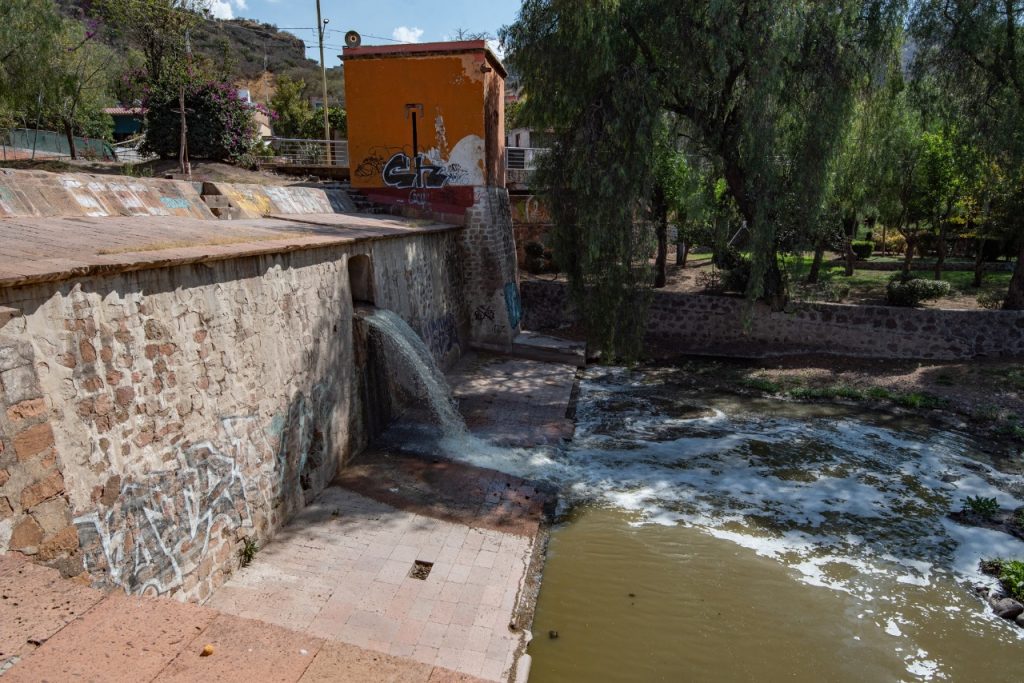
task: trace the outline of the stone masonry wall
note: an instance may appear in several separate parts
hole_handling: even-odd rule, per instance
[[[476,187],[474,191],[474,205],[466,211],[463,239],[467,288],[467,302],[470,312],[471,338],[474,342],[502,346],[509,345],[521,328],[522,306],[519,289],[515,242],[512,227],[511,207],[507,190],[493,187]]]
[[[41,562],[58,568],[66,575],[76,575],[82,571],[77,532],[72,522],[69,503],[58,462],[51,414],[36,373],[34,349],[31,344],[0,332],[0,549],[14,550]]]
[[[647,331],[648,341],[680,353],[747,356],[751,357],[805,353],[841,355],[872,358],[959,360],[979,357],[1000,358],[1024,357],[1024,312],[942,310],[832,304],[794,304],[786,312],[773,312],[761,303],[755,306],[747,319],[747,303],[741,298],[660,292],[654,295]],[[535,330],[555,329],[575,320],[564,284],[549,282],[531,281],[522,283],[526,328]]]
[[[80,562],[98,584],[118,585],[131,593],[163,594],[203,601],[234,567],[243,539],[254,536],[260,544],[331,480],[354,447],[359,396],[353,394],[353,321],[346,259],[360,253],[372,258],[377,305],[397,311],[418,331],[441,361],[452,363],[466,343],[468,321],[457,274],[459,232],[446,232],[263,257],[136,272],[0,291],[0,304],[23,312],[3,328],[0,475],[0,552],[12,550]]]

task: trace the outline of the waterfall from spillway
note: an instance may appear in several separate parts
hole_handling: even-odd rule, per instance
[[[374,309],[361,315],[362,319],[374,330],[378,332],[384,343],[394,349],[416,383],[421,386],[431,410],[439,421],[445,437],[458,439],[468,437],[468,431],[464,421],[457,410],[448,385],[444,376],[425,344],[413,329],[398,315],[390,311],[382,309]]]

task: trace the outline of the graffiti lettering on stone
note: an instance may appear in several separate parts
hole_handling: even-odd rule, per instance
[[[141,482],[128,482],[121,488],[118,503],[103,512],[92,512],[75,519],[85,556],[86,570],[106,568],[111,582],[123,586],[127,593],[160,595],[181,586],[185,576],[195,570],[207,552],[214,523],[222,519],[232,529],[250,522],[244,481],[236,463],[215,450],[211,443],[194,446],[181,454],[180,469],[154,473]]]
[[[180,198],[168,197],[161,197],[160,200],[163,205],[169,209],[189,209],[191,205],[188,200]]]
[[[424,154],[417,155],[415,162],[404,152],[398,152],[387,161],[382,172],[383,181],[387,186],[403,189],[419,188],[436,189],[444,187],[449,181],[448,171],[445,167],[433,164]]]
[[[456,319],[451,313],[435,319],[427,323],[426,336],[428,345],[435,357],[441,358],[459,346],[459,342]]]
[[[495,318],[494,308],[489,305],[479,305],[474,312],[474,318],[478,321],[488,320],[493,322]]]
[[[518,326],[522,316],[522,306],[518,288],[515,283],[507,283],[504,288],[504,294],[510,327],[514,328]]]
[[[231,530],[252,525],[251,506],[255,505],[269,509],[277,487],[273,449],[255,418],[242,417],[222,419],[223,447],[207,441],[178,450],[176,467],[151,473],[142,478],[122,480],[115,499],[100,509],[75,518],[87,570],[95,574],[107,573],[107,581],[133,594],[165,594],[183,586],[186,577],[196,571],[213,543],[223,542],[219,532],[221,527]]]

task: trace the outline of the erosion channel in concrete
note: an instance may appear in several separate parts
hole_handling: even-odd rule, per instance
[[[575,440],[567,448],[501,448],[411,437],[406,425],[400,443],[556,486],[564,514],[551,534],[530,648],[532,681],[647,680],[1018,680],[1023,629],[994,615],[975,589],[994,582],[977,570],[982,557],[1024,557],[1024,543],[995,531],[960,526],[947,517],[970,496],[995,497],[1005,509],[1020,506],[1024,495],[1017,458],[1000,458],[967,437],[915,421],[839,407],[816,407],[680,389],[671,369],[630,371],[591,368],[581,384]]]

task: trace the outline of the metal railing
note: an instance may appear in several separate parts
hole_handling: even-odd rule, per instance
[[[274,137],[265,140],[271,151],[271,155],[262,159],[262,164],[268,166],[327,166],[348,167],[349,163],[348,146],[348,140],[321,140],[278,138]]]
[[[514,171],[531,171],[536,169],[538,159],[549,152],[548,148],[528,148],[506,147],[506,169]]]
[[[118,161],[130,164],[134,164],[146,162],[157,158],[157,155],[151,155],[142,154],[138,149],[146,137],[141,135],[115,144],[113,146]]]

